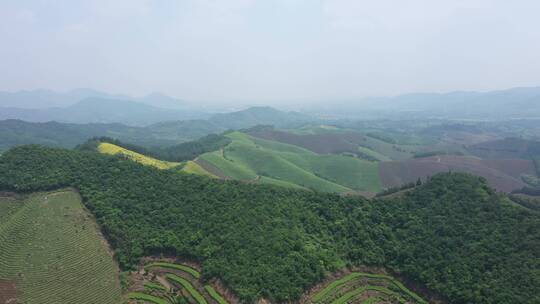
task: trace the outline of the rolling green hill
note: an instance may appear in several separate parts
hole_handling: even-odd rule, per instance
[[[118,277],[118,269],[110,253],[92,218],[83,207],[79,195],[73,191],[57,191],[59,192],[37,193],[24,198],[0,197],[0,281],[5,280],[14,282],[20,303],[37,304],[70,303],[88,303],[119,304],[121,293]]]
[[[379,161],[400,160],[412,158],[415,152],[422,151],[429,148],[432,144],[428,145],[404,143],[398,142],[394,137],[386,136],[380,132],[376,133],[372,132],[366,134],[345,128],[341,128],[333,126],[317,125],[315,126],[307,125],[301,128],[285,130],[277,130],[270,126],[259,126],[248,129],[246,133],[254,137],[293,145],[301,147],[319,154],[348,154],[357,156],[372,161]]]
[[[220,135],[209,135],[198,140],[164,148],[148,149],[105,138],[99,139],[111,142],[90,141],[86,144],[91,148],[97,143],[99,151],[114,154],[121,152],[136,161],[164,168],[170,168],[181,164],[164,160],[189,159],[195,160],[183,163],[183,172],[191,173],[224,179],[233,179],[251,183],[265,183],[295,188],[312,189],[325,192],[359,194],[370,197],[381,190],[398,187],[441,172],[450,171],[466,172],[482,176],[497,190],[509,192],[519,189],[527,185],[526,177],[530,180],[537,180],[535,164],[532,160],[508,159],[483,160],[474,157],[428,153],[421,157],[417,154],[412,158],[414,149],[422,146],[397,145],[379,135],[374,137],[342,132],[333,129],[323,137],[316,134],[300,135],[278,131],[262,125],[244,132],[230,131]],[[335,144],[344,148],[356,149],[358,153],[324,153],[330,151],[322,147],[326,139],[330,139],[328,145]],[[276,140],[263,139],[249,134],[275,138]],[[405,159],[390,161],[391,157]],[[282,142],[289,141],[298,145]]]
[[[336,127],[308,126],[301,128],[297,132],[277,130],[269,126],[258,126],[245,131],[257,146],[275,151],[275,154],[301,168],[325,180],[356,191],[368,191],[363,195],[370,195],[376,189],[397,187],[426,178],[440,172],[451,171],[467,172],[486,178],[490,185],[500,191],[510,192],[519,189],[538,179],[533,163],[530,159],[539,154],[538,142],[518,138],[485,142],[468,147],[461,144],[447,142],[443,139],[434,142],[424,141],[415,141],[410,138],[403,138],[390,132],[386,133],[380,131],[363,134],[346,129]],[[481,159],[467,155],[470,151],[488,159]],[[457,135],[455,141],[461,136]]]
[[[225,135],[233,141],[222,150],[200,155],[201,158],[217,167],[231,178],[256,182],[277,184],[315,189],[320,191],[333,192],[365,191],[378,192],[381,188],[378,175],[378,167],[376,163],[362,160],[357,158],[340,155],[321,155],[306,149],[292,145],[253,137],[241,132],[232,132]]]

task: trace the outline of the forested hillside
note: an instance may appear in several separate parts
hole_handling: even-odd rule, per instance
[[[538,213],[517,205],[490,189],[482,179],[465,174],[451,173],[438,175],[403,197],[380,200],[367,200],[309,191],[295,190],[266,185],[250,185],[232,181],[222,181],[143,166],[122,157],[36,146],[22,146],[6,152],[0,159],[0,189],[22,192],[55,189],[68,186],[78,188],[86,205],[94,214],[114,249],[121,266],[125,269],[132,268],[143,256],[162,253],[193,258],[203,264],[203,279],[218,277],[244,301],[250,302],[262,297],[277,301],[296,299],[308,288],[321,280],[327,272],[354,265],[364,265],[385,267],[421,284],[447,298],[453,303],[540,303],[540,217]]]
[[[39,144],[54,147],[72,148],[76,146],[84,143],[91,138],[96,137],[108,137],[113,138],[136,145],[148,147],[161,146],[171,146],[183,141],[188,141],[213,132],[214,131],[198,130],[196,121],[190,122],[188,121],[182,122],[185,126],[173,131],[158,124],[147,127],[132,127],[117,123],[105,124],[106,123],[84,124],[77,124],[61,123],[53,121],[41,123],[36,123],[19,120],[0,120],[0,152],[7,150],[13,146],[27,144]]]
[[[117,101],[104,99],[96,102],[88,101],[72,106],[72,112],[63,112],[54,116],[47,116],[37,120],[43,122],[38,122],[25,116],[9,115],[14,111],[20,109],[0,109],[0,119],[5,119],[0,121],[0,152],[20,144],[39,144],[56,147],[71,148],[83,143],[93,137],[109,137],[127,143],[153,148],[157,147],[162,148],[178,145],[184,142],[196,140],[210,134],[221,133],[229,129],[247,128],[262,124],[268,124],[292,127],[313,120],[310,116],[292,112],[284,112],[268,107],[257,107],[235,112],[214,114],[206,119],[179,120],[187,117],[178,115],[178,111],[168,112],[170,110],[158,109],[158,113],[165,113],[165,118],[147,109],[149,105],[137,104],[137,116],[126,105],[132,105],[137,103],[124,100]],[[23,109],[24,112],[61,111],[67,111],[67,109],[56,109],[36,110]],[[164,157],[186,157],[182,155],[177,155],[172,151],[168,151]],[[98,110],[105,113],[108,118],[98,119]],[[128,126],[125,121],[140,121]],[[77,118],[76,115],[90,117],[90,119]],[[121,117],[113,119],[108,116]]]

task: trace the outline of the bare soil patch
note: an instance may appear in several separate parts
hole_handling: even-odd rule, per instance
[[[0,198],[18,199],[22,199],[24,196],[20,194],[12,192],[1,192],[0,190]]]
[[[0,279],[0,304],[16,304],[18,303],[17,290],[15,282],[11,280],[4,280]]]
[[[225,174],[222,170],[212,164],[208,162],[203,159],[197,158],[197,159],[193,161],[196,163],[204,169],[214,175],[222,179],[223,179],[227,180],[231,178]]]
[[[356,153],[358,149],[359,144],[366,140],[363,134],[351,132],[336,133],[316,134],[301,135],[280,131],[268,129],[249,132],[249,135],[260,138],[298,146],[312,151],[319,154],[334,154],[346,152]]]
[[[233,292],[224,285],[221,281],[217,279],[214,279],[210,281],[211,286],[226,300],[231,304],[238,304],[239,300]]]

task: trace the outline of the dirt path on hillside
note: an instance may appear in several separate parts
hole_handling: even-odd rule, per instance
[[[209,162],[208,162],[203,159],[197,159],[193,161],[200,166],[205,170],[221,179],[225,179],[226,180],[231,179],[230,177],[225,174],[222,170]]]
[[[172,290],[172,286],[173,287],[165,277],[161,275],[157,275],[159,276],[156,276],[156,280],[161,284],[167,288],[167,290]]]

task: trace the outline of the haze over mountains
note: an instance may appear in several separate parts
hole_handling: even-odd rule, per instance
[[[381,117],[400,118],[405,114],[409,118],[433,118],[456,119],[482,119],[540,118],[540,87],[524,87],[485,92],[460,91],[445,93],[415,93],[400,95],[392,97],[377,97],[361,98],[356,101],[352,100],[338,101],[332,104],[322,103],[321,109],[342,117],[373,118]]]
[[[0,107],[5,107],[31,109],[42,109],[60,107],[66,107],[71,106],[82,100],[89,98],[98,98],[118,100],[131,100],[157,107],[172,109],[181,109],[186,107],[183,101],[155,92],[139,98],[135,98],[121,94],[113,94],[86,88],[79,88],[64,92],[59,92],[43,89],[16,91],[18,92],[0,92]]]
[[[489,120],[528,119],[540,117],[540,87],[531,87],[481,93],[477,92],[456,92],[443,94],[427,93],[410,94],[392,97],[365,98],[343,104],[338,101],[329,101],[322,105],[313,104],[307,112],[284,112],[271,107],[252,107],[244,110],[226,113],[212,113],[193,102],[185,101],[162,94],[154,93],[138,98],[117,94],[111,94],[90,89],[77,89],[64,93],[47,90],[22,91],[12,93],[0,91],[0,121],[0,133],[3,139],[0,145],[0,151],[17,144],[38,143],[66,147],[73,147],[94,136],[107,136],[143,146],[171,145],[179,142],[193,140],[211,133],[220,133],[230,129],[236,130],[261,125],[272,125],[278,128],[296,128],[306,124],[335,124],[350,128],[365,128],[374,122],[361,123],[357,119],[392,119],[396,121],[406,119],[426,119]],[[535,124],[520,122],[511,126],[522,128],[522,133],[535,138]],[[437,132],[438,125],[421,129],[421,132]],[[471,129],[479,126],[453,126],[470,133]],[[396,122],[391,128],[399,128],[400,122]],[[287,108],[302,108],[293,104]],[[514,136],[516,132],[510,132],[507,136]],[[499,128],[497,132],[505,132]]]
[[[252,127],[259,124],[273,125],[279,127],[297,127],[304,123],[318,121],[310,116],[294,112],[284,112],[268,107],[254,107],[237,112],[214,114],[203,114],[207,119],[194,119],[182,120],[183,112],[176,110],[167,110],[124,100],[86,99],[70,107],[41,110],[26,110],[29,116],[16,116],[20,119],[12,119],[0,120],[0,151],[15,145],[32,143],[71,148],[83,142],[92,137],[107,136],[143,146],[151,146],[172,145],[179,142],[193,140],[212,133],[220,133],[230,129],[239,129]],[[55,121],[49,121],[53,116]],[[35,118],[41,118],[36,123]],[[3,112],[0,116],[7,113]]]
[[[117,94],[111,94],[90,89],[76,89],[65,93],[60,93],[48,90],[21,91],[12,93],[8,92],[0,92],[0,119],[19,119],[32,122],[41,122],[54,121],[70,123],[121,123],[134,126],[143,126],[165,121],[174,121],[210,118],[212,112],[221,111],[216,108],[210,111],[195,102],[189,102],[158,93],[154,93],[138,98]],[[287,105],[287,109],[305,109],[305,113],[313,117],[334,118],[382,118],[401,119],[404,114],[409,118],[472,119],[480,120],[497,119],[540,118],[540,87],[530,87],[486,92],[415,93],[389,97],[374,97],[345,100],[304,101]],[[264,124],[272,120],[263,118],[277,114],[268,112],[262,113],[249,112],[257,122]],[[228,118],[219,122],[227,121],[230,128],[245,127],[242,123],[234,125]],[[297,115],[296,120],[300,123],[306,121],[306,115]],[[214,120],[220,120],[219,115],[215,115]],[[248,117],[238,117],[242,122]],[[252,104],[258,104],[256,100]]]
[[[41,122],[54,121],[70,123],[123,123],[129,125],[147,125],[162,121],[191,119],[208,117],[208,115],[184,104],[180,101],[158,93],[154,93],[141,98],[132,98],[121,95],[113,95],[97,91],[84,89],[77,89],[64,94],[41,90],[12,93],[0,93],[0,119],[19,119],[34,122]]]

